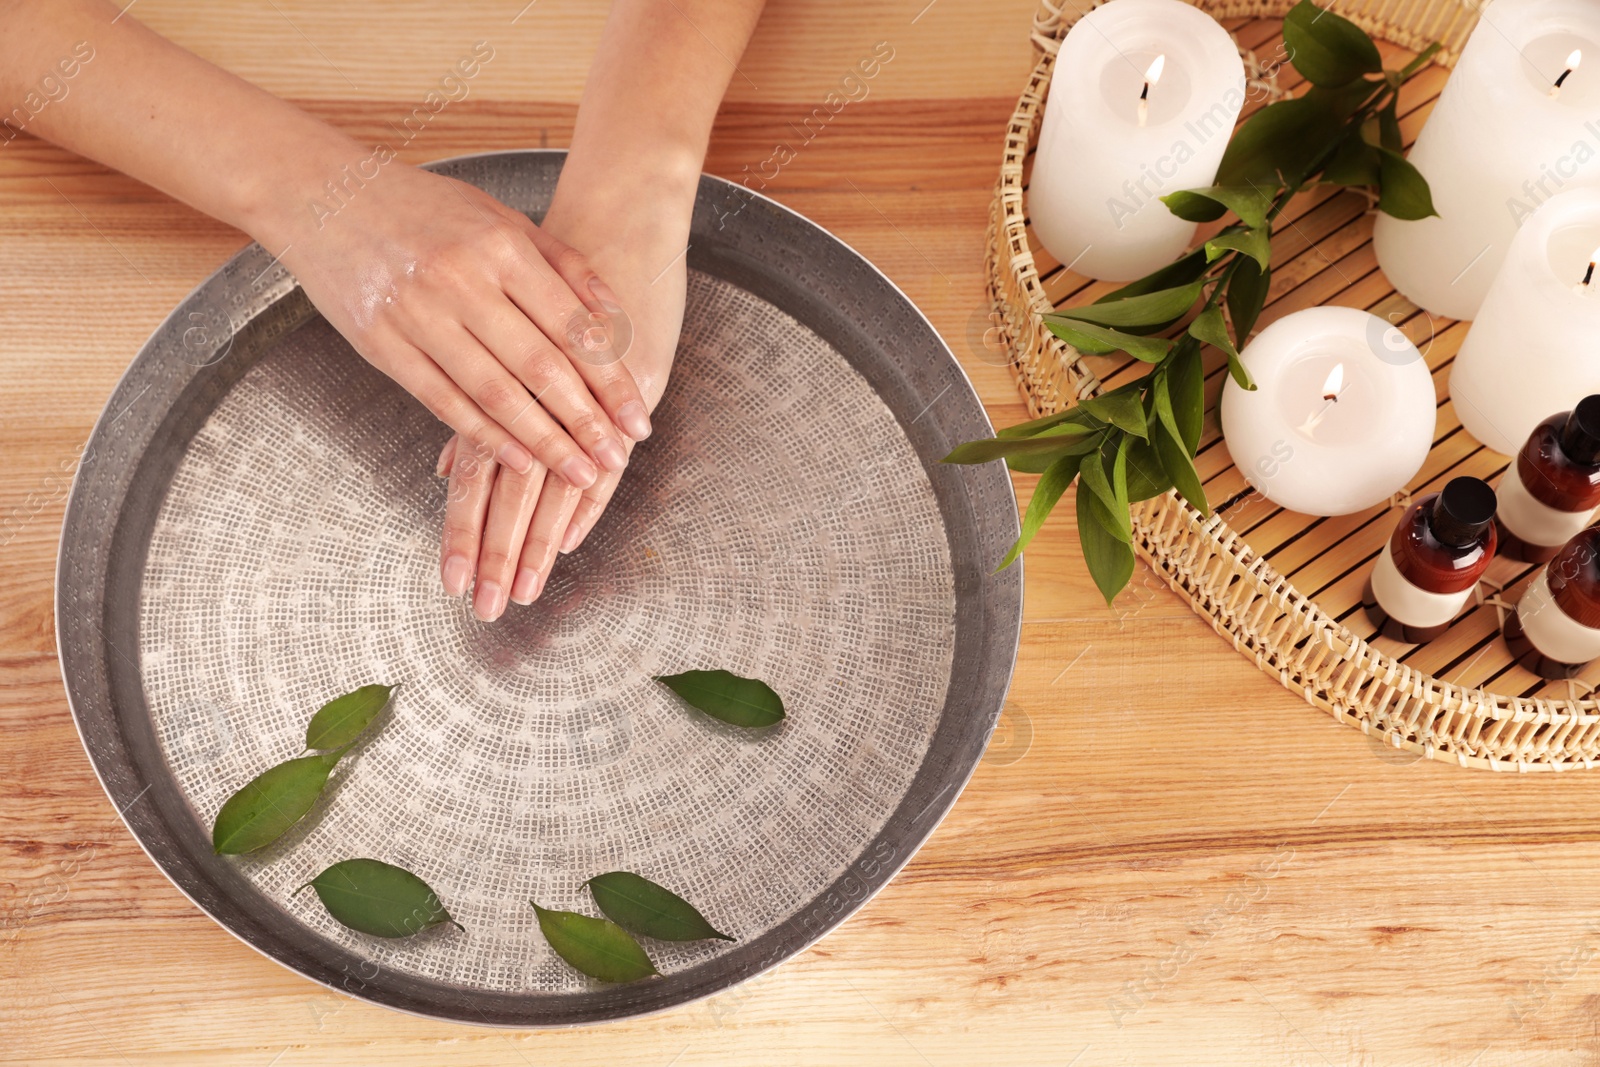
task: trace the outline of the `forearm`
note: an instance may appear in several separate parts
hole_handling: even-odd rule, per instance
[[[563,187],[591,198],[604,190],[622,190],[646,183],[691,207],[716,114],[760,14],[764,0],[615,0],[582,97]]]
[[[160,37],[111,4],[97,0],[46,0],[32,3],[0,3],[0,102],[11,111],[0,117],[0,144],[14,138],[20,129],[126,173],[279,249],[289,241],[308,200],[346,164],[353,165],[371,153],[337,130]]]

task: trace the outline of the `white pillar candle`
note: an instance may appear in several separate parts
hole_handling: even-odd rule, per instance
[[[1449,390],[1457,415],[1466,431],[1489,448],[1508,455],[1518,452],[1538,423],[1557,412],[1570,410],[1584,397],[1600,390],[1600,270],[1589,269],[1600,250],[1600,189],[1570,190],[1548,201],[1516,235],[1505,262],[1452,366]]]
[[[1231,458],[1253,487],[1273,502],[1292,511],[1321,516],[1351,514],[1382,503],[1407,486],[1429,454],[1436,422],[1436,399],[1428,367],[1415,346],[1388,322],[1359,309],[1321,306],[1289,315],[1263,330],[1240,355],[1258,387],[1253,393],[1228,380],[1221,398],[1221,423]]]
[[[1379,264],[1397,290],[1433,315],[1468,320],[1475,318],[1518,228],[1545,202],[1565,188],[1600,184],[1600,4],[1593,0],[1499,0],[1486,6],[1409,158],[1430,184],[1437,217],[1408,222],[1379,214],[1373,238]]]
[[[1211,186],[1245,98],[1245,69],[1231,36],[1211,16],[1180,0],[1113,0],[1081,17],[1061,44],[1049,90],[1028,195],[1028,207],[1035,235],[1058,261],[1091,278],[1129,282],[1165,265],[1184,252],[1195,236],[1195,224],[1176,218],[1158,198],[1174,191]]]

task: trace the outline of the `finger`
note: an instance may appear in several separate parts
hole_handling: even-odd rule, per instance
[[[631,324],[614,293],[589,264],[587,258],[529,221],[525,230],[540,255],[584,306],[570,310],[558,326],[559,333],[550,333],[548,324],[540,320],[534,312],[547,305],[541,302],[541,287],[537,271],[513,271],[506,279],[506,293],[566,352],[579,376],[612,422],[635,442],[645,440],[652,431],[648,410],[632,373],[623,360],[631,339]]]
[[[486,301],[470,310],[465,324],[472,334],[526,389],[601,469],[620,472],[626,465],[625,438],[595,398],[570,357],[534,325],[529,316],[511,300],[499,295],[492,301]]]
[[[404,341],[384,345],[380,353],[363,356],[420,401],[433,415],[480,451],[517,470],[527,471],[533,468],[534,456],[526,447],[489,416],[422,350]]]
[[[432,352],[449,354],[442,362],[453,380],[483,412],[530,451],[535,460],[579,488],[588,488],[600,473],[588,455],[546,409],[480,340],[459,323],[442,322],[429,326],[418,323]],[[552,351],[554,359],[565,362],[565,358]],[[622,466],[627,456],[622,452]]]
[[[490,495],[487,518],[477,564],[474,612],[483,621],[494,621],[504,612],[531,519],[546,477],[542,468],[527,476],[501,467]]]
[[[557,554],[557,547],[581,495],[580,491],[558,479],[547,479],[537,503],[522,552],[514,594],[520,594],[526,598],[518,603],[530,603],[542,593]]]
[[[448,596],[459,597],[465,593],[473,577],[491,488],[498,465],[490,453],[471,447],[460,450],[452,469],[448,486],[445,522],[441,542],[441,578]]]
[[[452,435],[442,449],[436,465],[436,476],[443,478],[449,475],[453,465],[459,441],[459,435]]]
[[[600,518],[620,483],[620,475],[607,473],[601,476],[594,485],[584,492],[569,523],[560,546],[560,552],[564,554],[572,552],[583,543]]]

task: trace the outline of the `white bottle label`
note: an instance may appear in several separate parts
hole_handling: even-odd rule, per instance
[[[1594,509],[1577,512],[1560,511],[1534,498],[1528,491],[1520,476],[1517,462],[1513,461],[1497,488],[1497,513],[1501,521],[1510,532],[1527,544],[1544,547],[1561,546],[1588,527],[1594,515]]]
[[[1563,664],[1584,664],[1600,657],[1600,631],[1587,627],[1568,616],[1554,600],[1546,568],[1541,569],[1519,603],[1518,615],[1526,636],[1539,651],[1551,659]]]
[[[1372,574],[1372,590],[1379,604],[1389,616],[1407,626],[1421,628],[1440,626],[1452,621],[1471,597],[1472,588],[1453,593],[1433,593],[1419,587],[1403,576],[1394,563],[1391,540],[1385,546]]]

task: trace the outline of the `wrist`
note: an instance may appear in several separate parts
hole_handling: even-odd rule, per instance
[[[688,144],[635,142],[614,148],[604,145],[575,143],[562,170],[547,220],[581,220],[615,232],[620,224],[644,238],[648,230],[666,240],[686,239],[698,188],[704,152]]]
[[[254,165],[248,166],[233,190],[233,223],[270,251],[279,252],[298,241],[309,240],[322,230],[328,219],[353,202],[361,190],[388,168],[400,165],[386,146],[364,146],[337,130],[314,122],[294,132],[292,150],[286,142],[268,149]]]

